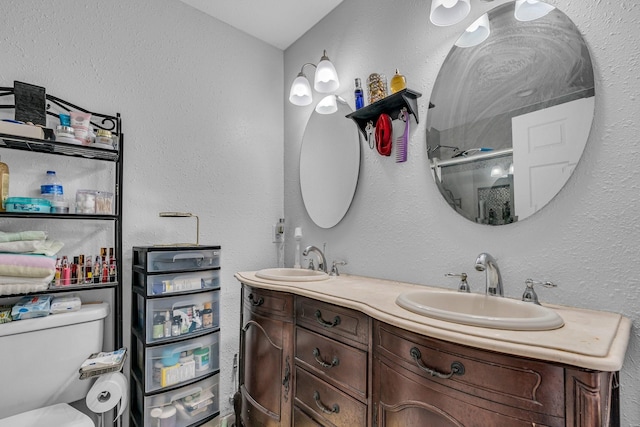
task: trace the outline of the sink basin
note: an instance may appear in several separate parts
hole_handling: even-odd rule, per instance
[[[480,294],[430,291],[423,290],[403,293],[396,300],[397,305],[412,312],[441,320],[468,325],[507,330],[549,330],[559,328],[564,325],[563,319],[552,309],[531,303],[500,297],[489,296]]]
[[[277,281],[303,282],[327,280],[330,276],[328,274],[322,271],[316,271],[307,269],[287,268],[268,268],[256,272],[256,276],[260,278]]]

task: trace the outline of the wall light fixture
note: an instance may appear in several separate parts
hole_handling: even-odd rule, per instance
[[[433,24],[439,26],[446,26],[453,25],[463,20],[469,13],[471,8],[470,5],[470,0],[432,0],[431,7],[430,19]]]
[[[458,39],[455,44],[456,46],[464,48],[472,47],[480,44],[488,38],[490,34],[490,25],[488,15],[486,13],[472,23]]]
[[[516,0],[514,16],[519,21],[532,21],[544,17],[550,12],[555,9],[555,7],[538,0]]]
[[[339,87],[339,79],[335,67],[328,58],[325,50],[323,55],[317,66],[312,63],[305,63],[301,68],[301,70],[292,84],[290,92],[289,101],[293,104],[299,106],[304,106],[309,105],[312,101],[312,91],[307,77],[304,73],[304,67],[308,65],[312,66],[316,68],[314,80],[314,89],[320,93],[328,93],[335,92]]]

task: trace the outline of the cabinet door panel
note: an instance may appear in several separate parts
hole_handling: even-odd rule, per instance
[[[292,386],[291,381],[293,365],[293,348],[292,295],[263,291],[252,293],[253,289],[247,287],[243,290],[244,296],[242,343],[241,389],[242,393],[242,420],[247,427],[270,426],[291,426],[292,418]],[[268,307],[275,307],[276,314],[271,316]],[[283,313],[291,313],[288,319]]]

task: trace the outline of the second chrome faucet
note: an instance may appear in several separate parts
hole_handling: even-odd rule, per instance
[[[475,267],[477,271],[485,271],[486,281],[486,286],[485,291],[487,295],[498,296],[504,296],[503,284],[501,274],[497,262],[494,257],[484,251],[483,253],[479,254],[475,263]]]

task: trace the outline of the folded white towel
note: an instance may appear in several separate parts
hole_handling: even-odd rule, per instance
[[[14,241],[4,242],[0,241],[0,252],[12,253],[35,254],[42,254],[48,256],[54,256],[64,245],[64,243],[52,240],[23,240],[21,241]]]
[[[47,233],[43,231],[33,231],[11,232],[4,232],[0,231],[0,242],[18,241],[25,240],[45,240],[47,236]]]

